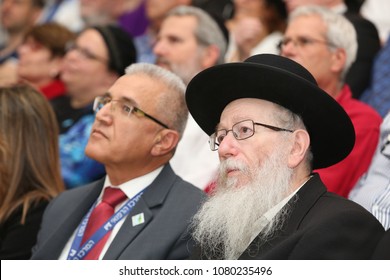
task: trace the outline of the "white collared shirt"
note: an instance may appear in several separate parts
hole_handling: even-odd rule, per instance
[[[153,182],[160,173],[164,167],[159,167],[159,168],[147,174],[137,178],[133,179],[122,184],[118,186],[112,185],[108,176],[108,174],[105,179],[104,186],[97,200],[97,205],[101,202],[104,190],[107,187],[119,188],[125,193],[128,199],[123,202],[119,204],[115,207],[115,212],[126,203],[126,202],[148,186]],[[123,224],[126,218],[124,218],[115,225],[101,252],[99,259],[103,257],[119,230]],[[71,246],[77,231],[77,227],[66,244],[62,252],[59,257],[59,260],[66,260],[68,256]]]

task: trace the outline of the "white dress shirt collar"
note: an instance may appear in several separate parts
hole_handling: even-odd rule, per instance
[[[98,201],[100,201],[102,197],[104,189],[107,187],[119,188],[120,189],[126,194],[128,198],[131,198],[151,184],[156,178],[159,175],[163,168],[163,165],[155,170],[147,174],[137,178],[131,180],[117,186],[113,185],[110,180],[108,174],[105,179],[104,186],[99,196]]]

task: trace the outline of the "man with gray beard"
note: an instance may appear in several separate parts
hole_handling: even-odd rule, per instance
[[[286,153],[282,147],[268,158],[264,160],[263,166],[251,169],[242,162],[231,159],[222,162],[219,169],[218,192],[212,196],[197,215],[196,218],[199,223],[194,236],[201,242],[207,242],[203,245],[209,246],[212,250],[216,250],[214,254],[223,254],[218,246],[223,243],[225,256],[228,259],[236,259],[248,246],[255,236],[252,235],[255,231],[262,239],[266,239],[281,225],[288,210],[287,208],[277,213],[268,223],[262,216],[270,209],[279,202],[283,200],[284,196],[290,189],[289,183],[292,174],[291,170],[284,165],[281,159],[286,157]],[[242,186],[237,186],[237,179],[228,177],[227,174],[229,169],[235,169],[239,170],[249,178],[249,182]],[[278,176],[269,176],[269,174],[278,174]],[[218,211],[213,211],[213,209],[218,209]]]
[[[193,237],[197,244],[193,259],[369,259],[384,231],[379,222],[367,211],[355,203],[327,191],[318,174],[312,173],[313,169],[330,166],[345,158],[354,147],[355,135],[351,121],[341,106],[317,85],[312,75],[302,66],[287,58],[268,54],[252,56],[242,63],[230,63],[209,68],[196,75],[188,85],[186,93],[187,105],[194,119],[209,136],[211,150],[218,150],[220,165],[216,187],[194,218],[192,224]]]

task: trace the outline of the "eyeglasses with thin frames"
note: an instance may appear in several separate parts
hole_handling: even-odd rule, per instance
[[[243,120],[233,125],[231,130],[223,129],[218,130],[210,136],[209,141],[210,148],[212,151],[216,151],[223,140],[227,135],[231,131],[233,135],[236,140],[242,140],[247,139],[253,136],[255,132],[255,125],[259,125],[277,132],[291,132],[289,133],[295,132],[292,130],[278,127],[253,121],[254,120]]]
[[[101,61],[99,62],[107,63],[108,59],[105,58],[101,56],[94,54],[89,50],[76,44],[76,43],[72,41],[67,43],[65,48],[66,52],[71,52],[69,51],[75,50],[85,58],[87,59]]]
[[[278,47],[279,51],[283,51],[281,50],[290,43],[292,43],[294,46],[295,47],[303,48],[309,45],[316,44],[314,43],[320,44],[324,44],[330,47],[336,48],[336,47],[333,43],[326,41],[321,40],[303,36],[298,36],[298,37],[294,39],[289,37],[286,37],[282,39],[279,43],[277,47]]]
[[[111,107],[111,112],[118,113],[123,116],[125,117],[129,117],[133,113],[141,117],[146,117],[167,129],[169,129],[169,127],[165,124],[152,116],[148,114],[124,100],[114,100],[111,98],[107,96],[101,96],[95,98],[93,106],[93,109],[95,113],[99,112],[104,106],[110,103]]]

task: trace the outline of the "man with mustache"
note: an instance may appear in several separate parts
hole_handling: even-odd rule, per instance
[[[354,129],[350,119],[341,106],[317,85],[312,75],[302,66],[287,58],[269,54],[252,56],[242,63],[230,63],[209,68],[201,72],[189,83],[186,93],[187,106],[194,119],[210,137],[210,148],[217,151],[221,162],[217,184],[214,191],[193,219],[193,236],[198,246],[192,258],[212,259],[369,259],[384,230],[377,220],[368,212],[357,204],[327,191],[318,174],[312,173],[313,169],[329,166],[338,162],[347,156],[353,147],[355,139]]]
[[[56,198],[45,213],[36,246],[34,250],[33,259],[181,259],[188,258],[193,244],[189,242],[188,227],[190,219],[196,212],[204,195],[202,191],[177,176],[169,164],[184,130],[188,114],[185,104],[184,93],[185,87],[180,78],[172,73],[153,64],[139,63],[126,67],[126,73],[117,80],[103,96],[96,97],[93,108],[96,114],[85,154],[104,165],[107,175],[103,178],[88,185],[64,192]],[[105,209],[112,211],[105,218],[93,214]]]

